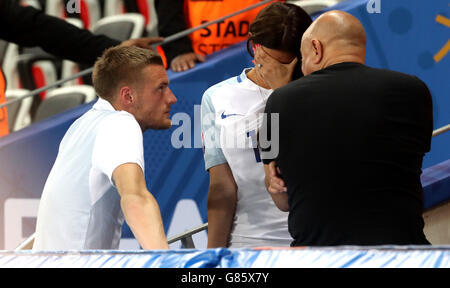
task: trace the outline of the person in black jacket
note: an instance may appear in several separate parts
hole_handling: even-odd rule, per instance
[[[90,31],[78,28],[61,19],[46,14],[42,11],[29,6],[20,6],[16,0],[1,0],[0,5],[0,39],[17,44],[24,47],[29,47],[38,46],[47,52],[56,56],[83,64],[93,65],[96,59],[101,56],[104,50],[110,47],[118,45],[129,46],[136,46],[150,49],[152,44],[163,41],[161,37],[133,39],[121,42],[102,35],[94,35]]]
[[[293,239],[292,246],[373,245],[425,245],[429,243],[423,232],[423,193],[420,177],[424,154],[430,150],[433,123],[432,110],[432,99],[426,84],[416,77],[393,71],[372,68],[364,65],[366,37],[363,26],[354,16],[341,11],[331,11],[321,15],[304,34],[301,45],[303,77],[274,91],[267,102],[265,112],[267,116],[279,115],[279,146],[264,150],[280,152],[264,160],[268,190],[280,210],[289,211],[289,230]],[[272,69],[270,58],[257,50],[255,61],[266,81]],[[276,125],[271,126],[272,121],[267,121],[267,125],[259,132],[275,135]],[[260,139],[262,147],[270,148],[261,139],[266,139],[263,135]]]
[[[188,28],[185,21],[184,10],[184,0],[155,0],[155,7],[158,17],[158,29],[159,35],[166,37],[184,30]],[[194,53],[191,41],[189,37],[185,36],[163,46],[164,51],[169,68],[176,72],[186,71],[194,67],[196,62],[204,62],[206,56]]]

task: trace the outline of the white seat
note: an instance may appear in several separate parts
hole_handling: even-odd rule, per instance
[[[21,4],[27,6],[31,6],[37,9],[41,9],[41,2],[40,4],[39,0],[21,0]]]
[[[299,6],[304,9],[307,13],[311,15],[312,14],[323,10],[327,8],[335,5],[342,1],[339,0],[299,0],[295,1],[288,1],[288,3],[294,4]]]
[[[87,12],[87,15],[82,15],[81,18],[87,17],[88,26],[84,25],[82,26],[87,29],[92,28],[97,21],[101,19],[101,9],[100,4],[98,0],[79,0],[80,6],[73,6],[72,3],[78,3],[75,1],[69,1],[67,5],[71,4],[72,6],[68,7],[67,8],[63,0],[47,0],[46,5],[46,13],[53,16],[61,18],[66,18],[68,8],[79,8],[81,13]],[[81,10],[81,5],[86,5],[86,10]]]
[[[51,98],[59,96],[63,94],[68,94],[72,93],[74,94],[78,93],[84,95],[84,99],[83,103],[88,103],[96,99],[96,94],[95,90],[92,86],[88,85],[74,85],[76,86],[63,87],[55,89],[48,93],[49,94],[45,97],[47,98]]]
[[[75,62],[65,59],[63,61],[62,59],[61,74],[61,79],[64,79],[69,77],[80,72],[80,68],[78,64]],[[81,20],[76,18],[66,18],[65,20],[78,28],[83,28],[83,24]],[[75,79],[64,83],[63,86],[70,86],[79,85],[82,81],[80,77],[79,79]]]
[[[92,86],[84,85],[79,85],[75,86],[65,87],[55,89],[48,93],[46,98],[41,102],[34,116],[33,122],[37,122],[65,111],[76,107],[82,104],[90,102],[96,99],[96,94],[94,89]]]
[[[8,112],[8,116],[9,128],[11,132],[19,130],[27,126],[31,123],[30,109],[33,101],[33,97],[28,97],[21,100],[23,101],[17,102],[7,106]],[[6,101],[8,101],[20,98],[27,94],[31,91],[24,89],[10,89],[5,91]]]
[[[155,5],[155,1],[153,0],[147,0],[149,9],[149,22],[148,22],[146,27],[148,34],[148,36],[155,37],[159,35],[158,28],[158,19],[156,10]]]
[[[138,0],[109,0],[105,2],[104,11],[104,15],[107,16],[119,15],[125,13],[141,13],[144,17],[144,19],[148,19],[146,25],[147,35],[153,37],[158,35],[157,19],[157,15],[155,7],[155,0],[144,0],[139,3],[145,3],[147,7],[141,7],[137,4]],[[134,2],[136,7],[142,9],[142,11],[134,10],[136,11],[127,11],[126,8],[125,2]]]
[[[38,54],[41,52],[30,51],[30,53],[20,54],[16,59],[16,64],[19,77],[22,88],[30,90],[36,89],[52,84],[58,80],[58,70],[56,60],[54,57],[48,54]],[[47,92],[41,92],[41,98],[44,98]]]
[[[107,0],[109,1],[105,1],[104,8],[104,16],[107,17],[117,15],[124,13],[125,9],[125,6],[122,0]]]
[[[123,14],[105,17],[98,21],[94,26],[92,30],[94,34],[102,34],[119,41],[123,41],[135,38],[139,38],[143,36],[145,27],[145,21],[144,17],[140,14],[136,13],[126,13]]]
[[[47,0],[45,6],[46,6],[45,9],[46,14],[60,18],[64,18],[65,5],[63,0]]]

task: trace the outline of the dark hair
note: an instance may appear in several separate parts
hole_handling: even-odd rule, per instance
[[[142,69],[150,65],[159,65],[164,66],[162,59],[156,52],[151,50],[132,46],[130,47],[116,46],[106,50],[100,58],[96,61],[92,75],[93,83],[96,92],[100,97],[109,101],[113,100],[115,89],[122,83],[132,84],[140,79]]]
[[[261,10],[249,27],[249,37],[247,41],[247,49],[252,58],[254,56],[250,48],[250,43],[259,44],[268,48],[291,53],[297,56],[298,62],[294,72],[293,79],[297,79],[303,76],[301,69],[301,58],[300,45],[303,34],[312,22],[311,18],[301,7],[294,4],[275,2]]]

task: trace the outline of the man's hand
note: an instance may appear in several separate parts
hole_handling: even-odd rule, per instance
[[[192,53],[188,53],[182,54],[174,58],[171,62],[170,67],[173,71],[178,72],[186,71],[195,67],[195,63],[198,62],[204,62],[205,60],[205,56],[191,52]]]
[[[266,173],[266,184],[268,192],[272,194],[276,194],[288,192],[284,182],[281,177],[281,173],[279,169],[276,165],[274,161],[273,160],[270,164],[266,165],[268,170],[267,169],[268,173]]]
[[[145,38],[140,38],[132,39],[124,41],[119,45],[122,46],[136,46],[141,48],[150,49],[154,50],[152,46],[153,44],[161,42],[165,39],[161,37],[143,37]]]
[[[267,189],[273,200],[275,204],[281,211],[288,212],[289,210],[288,196],[287,192],[287,188],[284,182],[281,178],[281,172],[276,165],[275,161],[273,161],[268,164],[264,165],[265,175],[266,175],[265,180],[266,185]]]
[[[286,64],[281,63],[277,60],[267,54],[262,46],[258,45],[255,50],[255,56],[254,58],[256,71],[264,80],[271,89],[276,89],[283,86],[287,84],[292,80],[292,76],[296,65],[299,59],[295,58],[290,63]]]

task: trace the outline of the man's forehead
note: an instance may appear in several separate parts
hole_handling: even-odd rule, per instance
[[[147,80],[158,84],[169,83],[169,79],[165,69],[163,66],[159,65],[148,65],[144,70],[146,74],[146,78]]]

